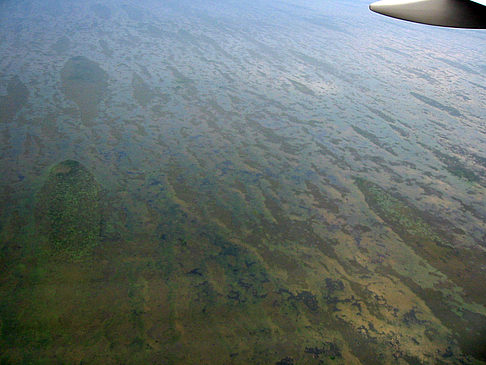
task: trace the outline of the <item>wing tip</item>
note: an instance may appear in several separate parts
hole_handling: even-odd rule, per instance
[[[376,13],[404,20],[430,25],[460,28],[486,29],[486,6],[478,2],[470,0],[380,0],[374,2],[369,5],[369,9]]]

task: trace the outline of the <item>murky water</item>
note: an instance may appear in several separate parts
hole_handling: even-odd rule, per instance
[[[485,32],[436,28],[388,19],[368,12],[367,2],[261,1],[68,1],[0,1],[0,335],[1,360],[7,363],[184,363],[193,364],[410,363],[479,363],[486,361],[486,94]]]

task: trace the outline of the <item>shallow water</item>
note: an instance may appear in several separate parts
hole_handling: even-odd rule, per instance
[[[0,306],[1,360],[7,363],[271,363],[290,364],[313,363],[486,363],[486,163],[486,94],[484,32],[444,29],[397,21],[369,13],[366,2],[240,1],[66,1],[0,1],[0,231],[1,253]]]

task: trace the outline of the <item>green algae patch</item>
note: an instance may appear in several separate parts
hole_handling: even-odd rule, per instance
[[[358,187],[365,196],[366,201],[370,207],[404,239],[407,241],[411,240],[417,242],[432,241],[442,243],[442,239],[422,217],[422,214],[417,210],[405,204],[400,200],[393,196],[377,185],[364,179],[356,178],[355,181]]]
[[[59,252],[65,251],[75,258],[83,257],[95,246],[99,243],[101,233],[102,211],[100,201],[100,193],[101,189],[94,176],[79,162],[72,160],[66,160],[52,167],[45,183],[37,197],[36,220],[40,232],[47,236],[50,247]]]
[[[483,283],[486,279],[486,273],[483,268],[486,257],[486,252],[476,247],[466,248],[455,245],[447,231],[455,228],[449,224],[445,227],[423,212],[392,195],[377,185],[362,178],[356,178],[355,183],[363,194],[368,205],[402,240],[431,265],[444,274],[453,282],[464,290],[467,300],[486,305],[486,293],[483,287]]]

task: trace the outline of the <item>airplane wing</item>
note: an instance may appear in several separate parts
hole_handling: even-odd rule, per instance
[[[400,19],[421,23],[433,25],[461,28],[486,29],[486,0],[381,0],[371,4],[369,7],[372,11],[385,15]]]

